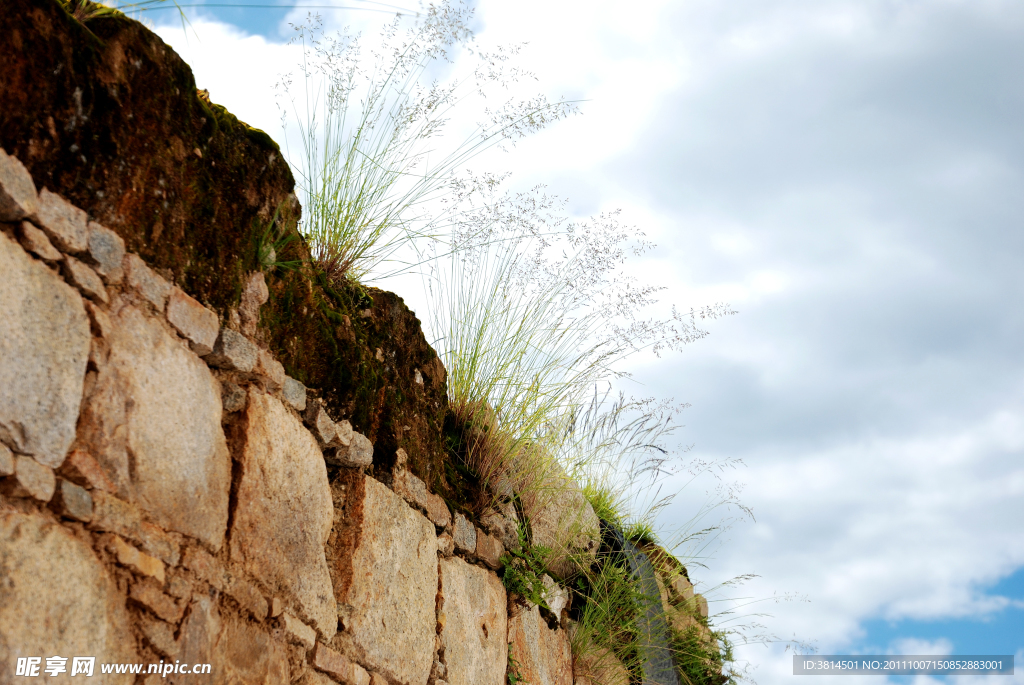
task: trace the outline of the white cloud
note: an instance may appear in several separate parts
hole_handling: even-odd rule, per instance
[[[609,3],[480,2],[481,43],[527,42],[522,58],[541,78],[529,90],[584,99],[584,114],[520,144],[512,155],[489,154],[476,168],[514,169],[522,186],[544,181],[582,215],[620,206],[661,245],[637,270],[670,286],[670,300],[684,306],[727,300],[742,310],[682,356],[637,364],[638,389],[692,402],[681,438],[704,457],[745,459],[743,502],[753,507],[758,521],[735,526],[696,576],[710,586],[739,573],[760,573],[742,593],[756,598],[797,591],[811,602],[765,603],[774,633],[815,641],[821,650],[855,649],[868,619],[984,617],[1021,600],[991,596],[985,588],[1024,565],[1024,364],[1021,359],[1024,240],[1018,226],[1024,194],[1024,139],[1018,119],[1024,100],[1016,67],[1024,57],[1024,11],[1015,2],[979,2],[719,2],[692,0],[628,6]],[[198,85],[244,120],[281,140],[271,87],[279,74],[298,62],[297,50],[211,22],[193,22],[202,41],[185,46],[178,25],[159,30],[194,66]],[[790,678],[791,659],[779,646],[742,648],[762,685]],[[689,518],[686,496],[704,501],[700,482],[669,512],[678,522]]]

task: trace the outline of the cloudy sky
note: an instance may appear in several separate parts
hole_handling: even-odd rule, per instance
[[[585,101],[577,116],[519,145],[512,154],[487,159],[495,171],[511,170],[521,188],[544,181],[579,217],[618,207],[659,245],[641,270],[669,288],[664,300],[686,307],[727,300],[740,314],[712,324],[713,335],[675,356],[635,366],[642,392],[689,402],[682,437],[700,458],[744,461],[729,477],[746,485],[740,497],[757,519],[737,522],[695,574],[708,588],[739,574],[759,574],[742,588],[712,591],[712,611],[725,611],[748,598],[766,600],[739,610],[772,615],[760,619],[773,634],[812,644],[820,654],[892,653],[1017,654],[1017,675],[995,681],[1024,683],[1024,230],[1024,4],[1013,0],[683,0],[637,3],[479,0],[474,27],[482,44],[528,42],[521,59],[541,77],[532,89]],[[281,136],[272,84],[299,60],[286,25],[306,9],[189,9],[194,31],[185,36],[172,14],[148,16],[194,68],[198,85],[248,123]],[[761,685],[793,681],[784,644],[746,646],[737,651]],[[321,11],[329,26],[374,30],[388,15],[369,11]],[[668,525],[687,520],[703,492],[697,483],[664,516]],[[786,592],[800,595],[797,601],[771,601]]]

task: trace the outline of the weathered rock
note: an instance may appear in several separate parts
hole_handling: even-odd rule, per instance
[[[321,447],[326,447],[336,440],[337,434],[337,426],[327,413],[322,404],[318,399],[307,403],[304,420]]]
[[[252,583],[240,577],[232,576],[228,581],[224,591],[237,602],[240,607],[260,621],[269,615],[269,606],[267,601]]]
[[[163,312],[172,287],[170,283],[151,269],[138,255],[130,253],[125,256],[122,264],[123,266],[124,278],[128,285],[136,291],[156,308],[158,312]]]
[[[708,604],[706,598],[700,594],[695,594],[694,598],[696,605],[696,611],[701,617],[707,618],[709,614]]]
[[[45,502],[49,502],[53,496],[56,485],[56,479],[52,469],[40,464],[30,457],[15,455],[14,460],[14,474],[2,484],[2,491],[6,494],[13,497],[30,498]]]
[[[152,619],[147,616],[142,616],[138,622],[141,631],[146,640],[158,654],[172,660],[180,654],[180,646],[174,637],[174,630],[170,625],[162,621]]]
[[[167,300],[166,315],[168,322],[184,337],[189,340],[193,351],[200,356],[206,356],[212,352],[219,333],[219,319],[216,313],[210,310],[175,286],[171,290]]]
[[[575,685],[630,685],[629,672],[618,658],[609,649],[592,647],[576,660],[574,675]]]
[[[217,640],[222,635],[223,623],[215,602],[206,593],[197,593],[193,596],[179,634],[180,658],[183,663],[212,663],[219,661]],[[192,685],[196,679],[190,676],[180,676],[170,675],[166,682]],[[260,654],[253,654],[256,660],[260,659]],[[218,676],[223,677],[223,673],[218,672]]]
[[[93,656],[97,658],[96,674],[100,674],[98,663],[121,662],[138,662],[132,640],[124,638],[131,633],[122,595],[88,544],[74,537],[62,527],[35,516],[9,512],[0,515],[0,576],[3,580],[2,600],[0,604],[0,660],[4,669],[3,682],[11,682],[16,656]],[[134,682],[133,675],[103,675],[104,682],[123,684]],[[46,682],[75,684],[79,678],[70,678],[70,660],[68,672]]]
[[[335,459],[344,465],[355,467],[364,467],[372,465],[374,449],[373,445],[368,438],[357,432],[352,431],[350,442],[347,446],[343,445],[336,448],[334,453]]]
[[[551,630],[541,615],[537,605],[528,609],[524,608],[509,618],[508,635],[512,656],[518,664],[518,673],[523,682],[533,685],[573,685],[572,657],[568,635],[564,630]]]
[[[281,615],[284,609],[284,602],[278,597],[273,597],[269,603],[269,607],[268,618],[275,618]]]
[[[252,273],[244,283],[242,292],[240,305],[238,310],[243,333],[250,336],[255,334],[259,319],[259,307],[266,303],[269,297],[269,292],[264,275],[260,270]]]
[[[270,587],[283,591],[295,599],[301,616],[314,625],[324,640],[331,640],[337,628],[337,610],[324,550],[333,522],[333,506],[324,460],[315,442],[299,421],[276,399],[252,388],[246,409],[244,444],[239,460],[241,471],[236,490],[236,502],[231,535],[231,557],[256,578]]]
[[[328,549],[332,577],[340,611],[345,613],[344,629],[334,640],[337,649],[356,658],[369,669],[387,676],[393,683],[408,685],[426,683],[433,659],[436,620],[435,601],[437,590],[437,544],[433,526],[384,485],[356,471],[347,471],[331,486],[344,497],[344,509],[335,526]]]
[[[141,525],[142,527],[141,513],[137,506],[101,491],[93,490],[93,518],[89,526],[95,530],[114,533],[138,541],[142,536]]]
[[[275,359],[271,353],[263,349],[258,349],[257,354],[257,362],[255,373],[260,376],[265,380],[268,390],[273,391],[279,390],[284,384],[286,376],[283,366]]]
[[[144,550],[162,560],[171,567],[176,566],[180,558],[180,546],[177,540],[172,535],[165,532],[157,526],[143,520],[140,524],[140,536],[138,541]]]
[[[438,550],[444,557],[451,557],[455,550],[454,539],[447,533],[443,533],[437,537],[437,544]]]
[[[427,491],[424,482],[416,476],[405,470],[402,470],[394,475],[394,488],[395,492],[404,498],[412,506],[422,509],[426,509],[427,503]]]
[[[206,362],[212,366],[249,373],[255,369],[257,361],[257,347],[242,334],[227,328],[222,328],[218,337],[212,353],[206,357]]]
[[[113,553],[119,564],[128,568],[137,574],[151,577],[157,580],[162,586],[166,579],[164,564],[159,560],[147,554],[141,552],[133,546],[127,543],[117,535],[111,535],[108,550]]]
[[[110,350],[107,363],[100,370],[96,385],[83,411],[79,434],[82,445],[97,457],[123,498],[138,502],[162,527],[198,538],[216,550],[222,544],[228,516],[228,495],[231,465],[221,422],[220,386],[205,364],[189,351],[158,322],[129,304],[112,317],[114,331],[108,340]]]
[[[440,634],[447,667],[447,681],[453,685],[502,685],[505,681],[507,658],[507,639],[508,632],[505,589],[496,575],[478,567],[470,565],[458,557],[440,559],[442,607],[437,620],[442,627]]]
[[[549,548],[552,552],[547,563],[550,570],[562,577],[570,576],[575,568],[572,556],[583,556],[583,563],[588,565],[596,556],[600,540],[600,526],[598,518],[577,484],[560,472],[552,476],[541,491],[538,500],[528,512],[534,544]]]
[[[286,377],[283,387],[283,395],[286,403],[298,412],[303,412],[306,408],[306,386],[294,378]]]
[[[58,479],[54,502],[54,507],[58,513],[68,518],[88,523],[92,517],[92,498],[88,491],[81,487],[64,479]]]
[[[124,240],[115,232],[95,222],[89,222],[88,257],[96,270],[107,284],[120,284],[124,279],[123,261],[126,253]]]
[[[476,549],[476,530],[472,523],[464,516],[460,513],[456,512],[454,517],[453,534],[456,550],[473,555]]]
[[[260,629],[233,618],[224,618],[214,651],[212,674],[203,678],[209,682],[238,683],[248,685],[279,685],[290,681],[287,649]],[[190,683],[201,682],[198,678],[187,676],[179,682]]]
[[[688,601],[692,599],[694,595],[693,586],[687,577],[681,573],[675,573],[669,578],[668,587],[671,592],[672,598],[675,603]]]
[[[62,260],[64,255],[54,247],[44,232],[28,221],[21,221],[17,233],[18,239],[24,249],[49,262],[56,262]]]
[[[451,514],[446,503],[442,497],[433,493],[428,493],[426,510],[428,518],[437,526],[441,528],[445,528],[451,524]]]
[[[0,443],[0,477],[10,476],[10,475],[14,474],[15,465],[14,456],[10,449],[2,443]]]
[[[33,179],[20,160],[8,154],[0,147],[0,221],[16,221],[34,216],[37,212],[39,203]]]
[[[192,585],[184,576],[173,571],[169,579],[167,586],[167,592],[172,596],[179,599],[187,599],[191,597],[193,592]]]
[[[132,582],[130,588],[129,597],[137,603],[153,612],[156,616],[168,622],[176,624],[181,619],[184,612],[183,608],[176,603],[174,599],[162,592],[153,581],[143,579]]]
[[[107,303],[109,298],[102,280],[94,270],[82,262],[67,255],[64,260],[64,272],[70,283],[80,290],[83,294],[92,299]]]
[[[312,656],[312,664],[316,669],[329,674],[336,680],[347,685],[370,685],[371,679],[366,670],[332,649],[318,642]]]
[[[203,550],[197,547],[187,547],[183,559],[183,565],[201,579],[207,582],[215,588],[222,591],[226,588],[228,583],[226,571],[216,559]]]
[[[88,244],[88,217],[86,212],[74,206],[62,197],[44,188],[39,195],[39,206],[36,214],[39,224],[61,251],[76,254],[86,251]]]
[[[475,556],[491,568],[496,570],[502,567],[501,558],[505,551],[501,542],[496,538],[478,529],[476,532],[476,541]]]
[[[496,511],[492,509],[487,511],[481,516],[480,521],[484,529],[499,540],[506,549],[518,547],[518,525],[515,516],[514,506],[510,507],[512,518],[503,512]]]
[[[0,331],[0,427],[0,439],[21,453],[34,456],[40,463],[55,469],[62,463],[75,435],[90,344],[90,328],[81,297],[56,274],[41,263],[29,257],[20,246],[5,235],[0,235]]]
[[[93,456],[83,449],[75,449],[70,453],[60,469],[60,474],[73,482],[91,489],[104,491],[110,493],[117,493],[117,487],[106,474]]]
[[[307,650],[312,649],[316,641],[317,634],[315,630],[287,611],[283,611],[279,618],[280,625],[285,634],[290,641],[303,647]]]

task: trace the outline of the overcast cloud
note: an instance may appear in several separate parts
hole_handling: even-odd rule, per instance
[[[542,77],[536,87],[553,96],[586,99],[583,116],[558,125],[508,154],[485,159],[491,170],[513,170],[521,186],[544,181],[582,216],[619,206],[660,245],[641,269],[671,287],[665,299],[686,307],[728,300],[741,313],[712,325],[713,335],[679,355],[636,367],[643,391],[690,402],[682,436],[698,456],[746,462],[733,476],[747,485],[741,498],[758,520],[738,523],[695,575],[710,586],[743,572],[761,575],[739,592],[723,589],[712,609],[727,610],[731,598],[797,592],[809,600],[754,606],[774,633],[814,643],[821,653],[924,650],[952,653],[1017,653],[1017,675],[999,682],[1024,682],[1024,317],[1021,304],[1024,287],[1024,4],[1012,1],[684,1],[658,4],[509,2],[478,3],[478,35],[484,43],[530,41],[523,58]],[[280,137],[270,86],[296,55],[281,44],[289,29],[264,19],[243,30],[193,18],[198,37],[185,46],[180,27],[170,23],[159,32],[193,64],[199,85],[243,119]],[[790,666],[781,646],[740,649],[761,685],[791,681]],[[701,492],[698,487],[666,514],[666,524],[688,520]],[[340,13],[326,15],[332,25],[372,26],[380,17]]]

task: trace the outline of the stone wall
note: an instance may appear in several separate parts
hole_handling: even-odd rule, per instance
[[[14,682],[18,658],[95,656],[98,663],[210,663],[215,677],[169,674],[168,682],[444,684],[504,684],[509,638],[508,599],[497,573],[502,542],[452,510],[407,468],[408,456],[400,449],[388,478],[394,490],[366,473],[373,460],[374,447],[346,421],[335,422],[269,352],[153,269],[115,234],[55,193],[35,190],[33,179],[17,159],[0,151],[0,477],[0,683]],[[564,629],[550,630],[535,619],[513,621],[513,632],[537,651],[532,668],[541,673],[553,662],[552,673],[535,682],[571,684],[571,661]],[[247,276],[243,305],[257,311],[267,292],[261,271]],[[105,682],[159,682],[163,676],[106,675]],[[71,679],[70,668],[51,681]]]
[[[606,649],[575,660],[570,647],[570,593],[545,576],[547,609],[507,594],[499,575],[505,548],[517,545],[518,512],[509,505],[475,514],[456,472],[447,467],[443,431],[447,413],[445,370],[402,299],[376,289],[342,288],[318,278],[298,232],[293,180],[274,143],[198,93],[188,67],[153,33],[120,15],[79,24],[54,0],[8,0],[9,25],[0,36],[6,66],[0,72],[0,684],[24,682],[17,669],[46,671],[50,656],[67,659],[48,682],[75,682],[73,657],[94,657],[97,683],[303,683],[313,685],[503,685],[511,662],[520,681],[535,685],[626,684],[629,674]],[[597,554],[597,519],[577,489],[567,488],[532,521],[535,540],[559,549],[567,526],[575,549]],[[661,601],[677,628],[707,630],[695,617],[708,609],[665,560]],[[102,664],[141,664],[142,672],[101,673]],[[210,664],[210,674],[185,674],[195,664]],[[549,566],[557,575],[565,557],[555,556]],[[294,269],[277,266],[290,258],[303,264]]]

